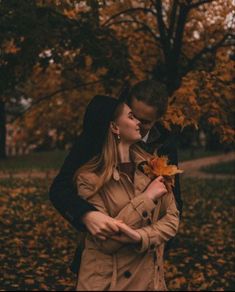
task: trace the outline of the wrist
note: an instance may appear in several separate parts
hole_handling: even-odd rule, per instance
[[[89,220],[89,218],[94,214],[91,214],[97,211],[89,211],[85,213],[81,218],[82,223],[85,224],[86,224],[87,220]]]
[[[150,199],[155,203],[156,202],[156,198],[150,193],[152,192],[144,191],[143,194],[149,199]]]
[[[137,229],[136,231],[138,235],[138,241],[137,239],[136,244],[141,245],[142,243],[142,237],[140,233],[139,233]]]

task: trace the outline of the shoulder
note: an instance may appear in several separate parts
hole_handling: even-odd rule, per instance
[[[99,176],[93,172],[82,172],[77,176],[77,180],[80,181],[84,181],[92,183],[96,183],[99,179]]]
[[[98,183],[99,179],[98,175],[94,173],[90,172],[82,172],[77,176],[76,181],[78,191],[79,195],[83,196],[84,197],[88,197],[95,193],[94,192]]]
[[[160,143],[164,143],[165,140],[169,139],[170,136],[171,138],[172,132],[173,131],[171,131],[165,127],[164,126],[162,123],[158,122],[157,121],[151,130],[150,129],[150,134],[155,136],[158,140]]]

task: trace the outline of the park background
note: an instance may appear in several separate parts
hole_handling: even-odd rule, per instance
[[[127,84],[132,85],[143,79],[152,79],[165,83],[169,91],[169,108],[161,123],[166,127],[179,133],[178,145],[180,165],[185,171],[181,178],[182,197],[184,202],[183,216],[175,244],[165,261],[166,281],[170,290],[207,290],[212,291],[235,290],[234,280],[234,236],[232,227],[234,223],[234,82],[234,1],[230,0],[109,0],[105,1],[91,0],[84,1],[60,0],[1,0],[0,5],[0,162],[1,242],[0,255],[1,265],[0,290],[74,290],[76,278],[69,269],[79,237],[76,231],[58,214],[49,201],[48,190],[52,180],[58,171],[75,138],[81,130],[84,108],[95,94],[106,94],[117,96]]]

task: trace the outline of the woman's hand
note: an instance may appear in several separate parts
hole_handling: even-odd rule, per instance
[[[99,239],[104,240],[105,240],[109,237],[119,232],[119,228],[117,224],[118,221],[98,211],[89,211],[91,212],[87,212],[82,218],[82,221],[88,230],[91,234]]]
[[[164,183],[164,178],[161,176],[159,176],[151,182],[144,192],[144,193],[147,197],[151,199],[155,202],[161,197],[168,192],[166,187]]]
[[[139,233],[121,221],[118,221],[117,224],[121,233],[117,235],[111,236],[111,238],[120,242],[125,243],[137,243],[141,241],[141,237]]]

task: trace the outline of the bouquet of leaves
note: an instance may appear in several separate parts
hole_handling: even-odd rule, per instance
[[[183,172],[183,170],[181,170],[175,165],[169,165],[168,162],[168,158],[167,156],[163,156],[159,157],[160,156],[154,156],[154,157],[148,160],[142,167],[143,170],[146,175],[152,180],[159,176],[163,176],[164,178],[164,182],[168,191],[171,191],[172,187],[174,187],[175,181],[175,175]]]

